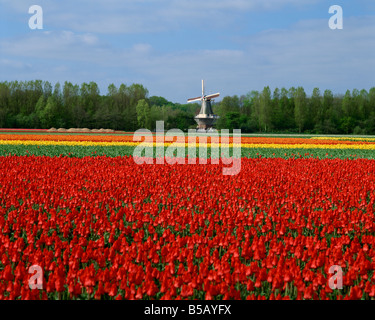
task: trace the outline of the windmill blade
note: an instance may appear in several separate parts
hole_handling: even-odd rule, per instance
[[[191,98],[187,100],[188,104],[190,102],[196,101],[198,101],[202,100],[202,97],[197,97],[195,98]]]
[[[217,97],[221,94],[219,93],[214,93],[216,94],[211,94],[204,97],[207,99],[212,99]]]

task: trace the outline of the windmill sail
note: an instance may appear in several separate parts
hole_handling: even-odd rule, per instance
[[[204,80],[202,80],[202,95],[201,97],[191,98],[187,100],[188,104],[190,102],[197,101],[201,101],[201,108],[199,113],[195,118],[195,119],[198,124],[198,128],[196,129],[202,129],[206,131],[206,130],[211,129],[216,121],[219,117],[219,116],[213,114],[213,111],[211,105],[211,100],[217,97],[219,97],[220,93],[211,94],[209,95],[205,95],[204,90]]]
[[[219,97],[220,94],[218,93],[214,94],[213,94],[205,96],[206,99],[213,99],[217,97]]]
[[[197,97],[195,98],[191,98],[186,101],[188,102],[199,101],[203,98],[201,97]]]
[[[201,97],[191,98],[187,100],[188,104],[190,102],[204,100],[209,100],[213,99],[217,97],[219,97],[220,93],[218,93],[207,95],[204,94],[204,80],[202,80],[202,95]]]

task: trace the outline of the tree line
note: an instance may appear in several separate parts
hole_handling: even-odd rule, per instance
[[[277,132],[328,134],[375,134],[375,87],[368,91],[355,89],[351,91],[347,90],[345,94],[333,94],[331,90],[325,90],[323,95],[318,87],[314,89],[311,96],[307,96],[303,87],[281,88],[276,88],[272,93],[268,86],[261,91],[252,91],[246,95],[242,96],[225,97],[214,109],[221,117],[218,121],[217,128],[240,128],[244,132],[260,132],[279,133]]]
[[[149,91],[141,84],[121,85],[117,88],[113,83],[108,86],[107,94],[102,95],[96,82],[76,84],[67,81],[62,85],[58,82],[53,86],[49,81],[36,80],[32,81],[22,81],[0,82],[0,128],[102,128],[129,131],[134,131],[140,128],[155,129],[156,121],[163,120],[166,129],[177,128],[184,130],[197,127],[193,117],[200,111],[200,104],[182,104],[170,102],[165,97],[153,96],[149,97]],[[331,90],[326,90],[322,93],[318,87],[314,89],[311,96],[307,95],[303,87],[277,88],[273,91],[267,86],[261,91],[251,91],[245,95],[226,96],[219,102],[212,102],[214,113],[221,116],[216,125],[216,129],[240,129],[244,132],[283,133],[351,134],[375,134],[375,87],[368,90],[347,90],[345,94],[333,94]]]
[[[97,128],[132,131],[144,126],[151,127],[151,123],[157,120],[165,120],[169,127],[188,127],[195,121],[189,116],[194,113],[197,106],[181,106],[172,103],[161,97],[148,97],[148,90],[141,84],[121,85],[117,87],[113,84],[108,85],[107,95],[101,95],[98,85],[94,82],[78,84],[74,84],[66,81],[63,85],[57,82],[54,86],[48,81],[34,80],[36,81],[22,81],[0,82],[0,128],[86,128],[92,129]],[[142,108],[146,102],[146,109]],[[147,123],[143,122],[145,116]]]

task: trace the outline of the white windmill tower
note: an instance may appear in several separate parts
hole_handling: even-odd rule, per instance
[[[202,96],[194,98],[188,99],[187,101],[188,103],[196,101],[201,101],[201,108],[199,114],[194,118],[198,125],[197,129],[200,130],[204,130],[206,131],[212,128],[215,123],[219,117],[219,116],[213,114],[212,108],[211,105],[211,100],[217,97],[219,97],[220,93],[218,93],[207,95],[204,94],[204,80],[202,80]]]

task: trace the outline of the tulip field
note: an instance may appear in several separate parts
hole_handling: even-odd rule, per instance
[[[273,299],[298,300],[309,299],[318,300],[375,299],[375,159],[375,137],[267,137],[243,136],[241,142],[241,170],[237,175],[227,176],[222,174],[223,163],[193,164],[136,164],[132,156],[135,146],[132,134],[65,134],[40,131],[31,132],[1,131],[0,139],[0,300],[76,299],[179,300],[200,299],[269,300]],[[342,288],[330,289],[330,266],[340,266],[343,272]],[[39,266],[42,271],[42,288],[30,289],[30,266]]]

